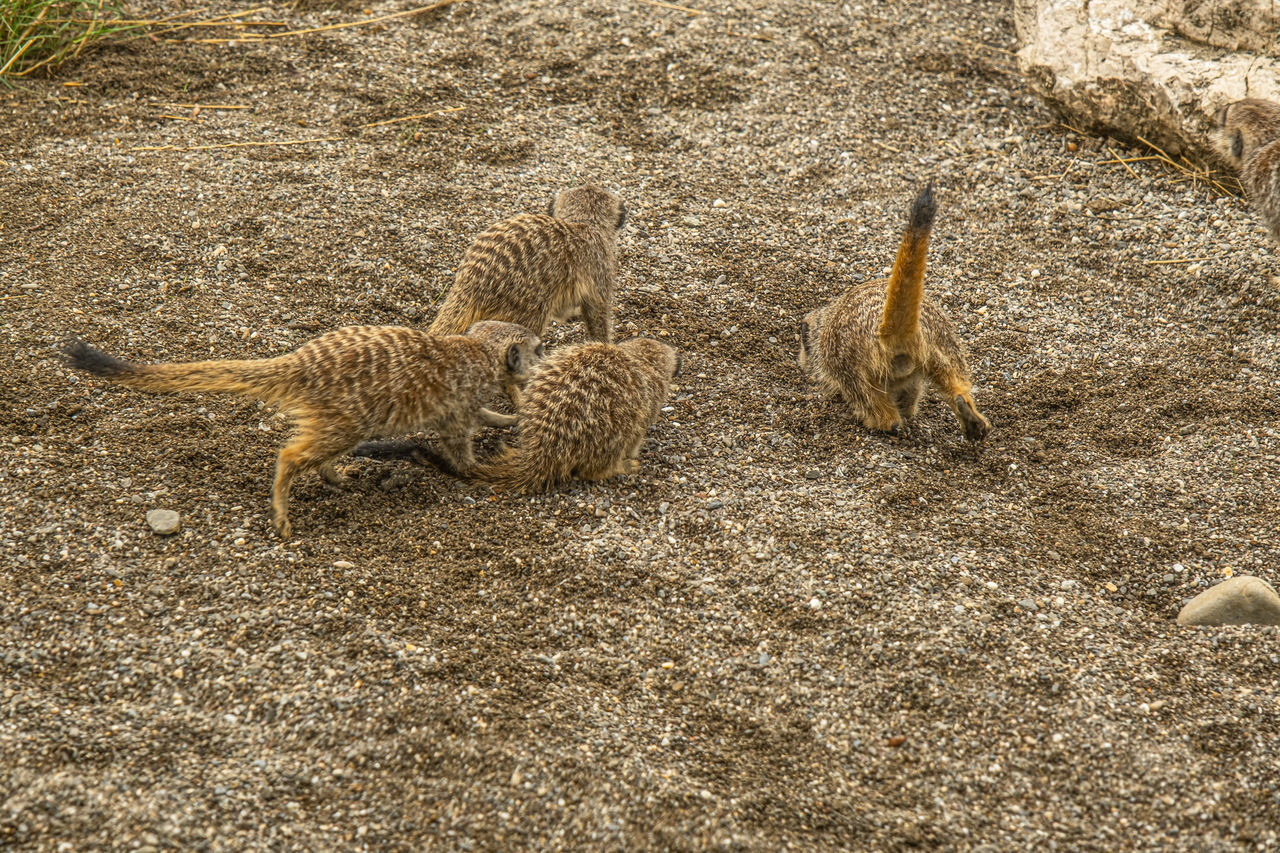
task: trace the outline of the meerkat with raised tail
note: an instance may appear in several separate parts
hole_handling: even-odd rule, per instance
[[[979,413],[971,395],[972,385],[965,356],[952,324],[941,308],[923,295],[927,247],[937,208],[931,184],[916,198],[889,280],[854,285],[835,301],[806,315],[800,325],[799,365],[811,375],[827,397],[842,399],[857,419],[870,430],[897,432],[916,412],[926,383],[945,396],[960,422],[965,439],[981,441],[989,431],[989,421]]]
[[[110,356],[74,339],[63,348],[69,366],[127,387],[154,392],[225,392],[258,399],[277,406],[296,423],[291,441],[279,453],[271,500],[272,527],[284,539],[291,537],[288,501],[292,483],[297,475],[316,470],[330,485],[343,482],[332,463],[367,438],[433,429],[439,434],[444,457],[457,470],[468,471],[476,464],[471,440],[481,422],[507,426],[516,419],[492,413],[483,407],[504,385],[522,383],[543,354],[539,337],[521,325],[483,321],[470,327],[466,336],[438,336],[405,327],[352,326],[329,332],[280,357],[252,360],[217,360],[182,363],[138,364]]]
[[[628,211],[619,196],[591,184],[559,192],[545,214],[522,214],[493,225],[474,239],[459,266],[456,277],[428,331],[434,334],[458,334],[479,320],[497,320],[519,324],[542,336],[551,320],[563,321],[581,315],[589,340],[612,342],[613,304],[617,263],[617,239]],[[519,389],[508,388],[513,401],[518,404]]]
[[[678,349],[649,338],[633,338],[616,345],[589,343],[563,348],[550,355],[528,382],[520,412],[517,444],[503,446],[493,457],[478,464],[469,474],[475,479],[489,482],[496,490],[526,493],[542,492],[573,480],[601,480],[639,470],[638,456],[648,428],[657,420],[668,396],[671,381],[679,372],[681,360]],[[385,460],[404,459],[437,466],[454,475],[466,476],[412,439],[364,443],[356,454]]]
[[[1222,154],[1238,169],[1239,179],[1255,209],[1259,214],[1276,242],[1280,244],[1280,104],[1258,99],[1244,99],[1227,105],[1220,109],[1216,115],[1217,141]]]

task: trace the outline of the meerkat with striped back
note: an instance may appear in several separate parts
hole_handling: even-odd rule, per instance
[[[639,470],[638,456],[649,427],[657,420],[668,396],[671,381],[679,372],[681,359],[678,349],[650,338],[634,338],[618,344],[589,343],[563,348],[550,355],[528,382],[520,411],[517,444],[503,446],[493,457],[478,464],[469,476],[489,483],[497,490],[536,494],[575,480],[602,480]],[[466,476],[411,439],[364,443],[355,453],[384,460],[407,459],[440,467],[450,474]]]
[[[496,320],[519,324],[542,336],[551,320],[562,321],[582,316],[589,340],[612,342],[618,232],[626,222],[626,206],[618,196],[592,184],[559,192],[545,214],[522,214],[493,225],[474,239],[460,264],[454,281],[429,329],[434,334],[457,334],[479,320]],[[513,401],[518,403],[519,389],[509,388]]]
[[[806,315],[799,327],[801,343],[798,361],[829,398],[842,399],[856,419],[871,430],[897,432],[917,411],[920,397],[927,384],[943,394],[959,420],[966,440],[982,441],[991,425],[978,411],[971,394],[972,385],[964,352],[953,326],[943,310],[924,295],[923,286],[927,248],[937,208],[931,185],[917,196],[889,279],[855,285],[833,302]]]
[[[515,418],[490,412],[485,406],[505,384],[521,384],[543,353],[539,336],[515,324],[483,321],[470,327],[466,336],[438,336],[399,326],[353,326],[329,332],[280,357],[252,360],[217,360],[181,363],[137,364],[110,356],[74,339],[63,350],[71,367],[128,387],[151,392],[225,392],[258,399],[277,406],[295,422],[295,433],[279,454],[271,499],[272,527],[284,539],[291,537],[287,500],[294,478],[314,470],[333,486],[343,481],[332,463],[367,438],[433,428],[439,435],[444,458],[455,469],[468,472],[475,464],[472,439],[480,424],[509,425]]]

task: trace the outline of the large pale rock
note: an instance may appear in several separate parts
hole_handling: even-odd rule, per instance
[[[1264,580],[1251,576],[1241,576],[1229,579],[1199,594],[1183,607],[1177,618],[1178,624],[1212,626],[1249,624],[1280,625],[1280,595]]]
[[[1015,23],[1020,41],[1019,64],[1034,91],[1060,110],[1080,129],[1135,141],[1141,136],[1175,156],[1184,153],[1217,160],[1209,134],[1217,108],[1247,96],[1280,101],[1280,63],[1271,58],[1280,26],[1280,5],[1270,0],[1015,0]]]

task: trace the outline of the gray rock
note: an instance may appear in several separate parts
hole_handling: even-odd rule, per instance
[[[1038,609],[1034,600],[1030,598],[1025,598],[1018,601],[1017,606],[1026,611],[1032,612]]]
[[[1175,156],[1184,152],[1213,157],[1209,132],[1215,111],[1224,104],[1247,96],[1280,101],[1280,62],[1265,56],[1280,20],[1270,0],[1189,0],[1183,3],[1168,3],[1163,0],[1097,0],[1087,3],[1052,0],[1015,0],[1015,24],[1021,46],[1017,59],[1033,90],[1089,131],[1105,133],[1133,141],[1142,136]]]
[[[1225,581],[1199,594],[1183,607],[1177,618],[1178,624],[1209,626],[1251,624],[1280,625],[1280,597],[1272,586],[1262,579],[1252,576],[1240,576]]]
[[[176,511],[158,508],[147,511],[146,520],[153,532],[159,535],[170,535],[176,533],[181,525],[180,515]]]

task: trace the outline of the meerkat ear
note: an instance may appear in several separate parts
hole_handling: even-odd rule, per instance
[[[554,217],[555,213],[555,208],[556,198],[554,195],[550,200],[547,207],[546,215]]]
[[[1231,148],[1232,156],[1237,159],[1242,159],[1244,151],[1243,135],[1242,131],[1238,130],[1232,135]]]
[[[506,366],[508,371],[517,375],[523,373],[524,360],[519,343],[513,343],[509,345],[506,355]]]
[[[617,229],[622,229],[626,222],[628,212],[625,203],[619,202],[619,212],[617,224]]]
[[[801,320],[798,325],[798,333],[801,344],[801,348],[807,352],[809,348],[810,329],[807,320]]]
[[[1229,110],[1231,105],[1227,104],[1220,108],[1215,114],[1215,125],[1220,128],[1225,127]]]

